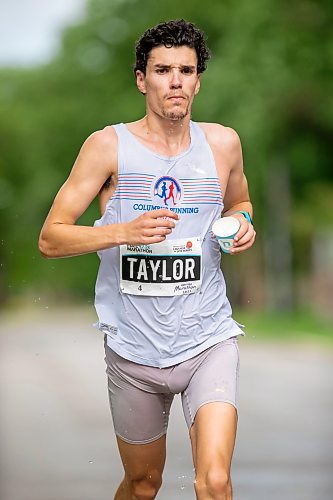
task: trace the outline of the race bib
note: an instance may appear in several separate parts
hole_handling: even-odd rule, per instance
[[[120,288],[123,293],[138,295],[155,296],[171,296],[195,293],[200,290],[201,282],[201,271],[202,253],[200,237],[169,240],[160,243],[149,245],[120,245]]]

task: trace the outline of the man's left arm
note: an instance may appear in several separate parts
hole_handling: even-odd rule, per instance
[[[234,244],[229,253],[236,254],[248,249],[253,245],[256,234],[252,223],[253,211],[249,193],[247,180],[244,172],[242,150],[241,143],[238,135],[233,129],[225,129],[224,150],[225,161],[229,167],[229,176],[224,198],[224,207],[223,216],[232,216],[238,219],[241,225],[239,230],[235,238]]]

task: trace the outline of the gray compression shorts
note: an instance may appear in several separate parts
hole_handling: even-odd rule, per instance
[[[227,402],[236,408],[239,362],[239,355],[237,337],[232,337],[213,346],[192,358],[174,366],[164,368],[160,368],[137,364],[121,357],[110,349],[105,340],[105,348],[110,406],[116,435],[128,443],[137,444],[143,444],[151,442],[166,434],[171,404],[175,394],[181,393],[183,410],[188,429],[193,424],[196,413],[200,407],[209,402]]]

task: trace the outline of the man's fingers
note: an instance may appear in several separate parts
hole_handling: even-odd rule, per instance
[[[166,228],[171,228],[171,229],[175,228],[175,222],[172,220],[165,218],[160,217],[158,218],[144,217],[142,221],[143,227],[146,228],[157,228],[161,227]]]
[[[233,246],[237,247],[242,246],[247,243],[247,242],[251,240],[253,234],[245,233],[246,234],[237,241],[234,241],[234,242]]]
[[[162,218],[166,218],[177,220],[179,219],[179,216],[174,212],[168,209],[166,209],[162,208],[162,209],[153,210],[144,214],[146,217],[150,217],[155,219]]]
[[[250,227],[251,227],[249,223],[245,221],[244,222],[242,221],[239,229],[234,239],[237,242],[239,242],[245,234],[246,234],[250,231]]]
[[[245,244],[252,239],[252,237],[256,234],[252,225],[248,225],[247,227],[245,226],[241,226],[241,227],[234,239],[234,246],[241,246]]]
[[[145,245],[148,245],[165,241],[166,237],[165,235],[154,235],[156,236],[144,237],[143,236],[142,241],[141,243]]]
[[[237,254],[242,252],[245,250],[246,250],[252,246],[255,240],[255,237],[256,233],[254,232],[251,238],[245,243],[241,245],[239,242],[235,248],[234,246],[230,249],[230,253],[233,254]]]
[[[164,236],[172,233],[172,229],[168,227],[155,227],[153,228],[148,228],[143,230],[143,236],[147,237],[151,237],[160,235]]]

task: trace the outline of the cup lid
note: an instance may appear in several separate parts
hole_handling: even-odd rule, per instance
[[[212,230],[215,235],[219,237],[229,237],[235,234],[239,230],[240,224],[239,220],[231,216],[226,216],[228,217],[223,217],[217,220],[213,223]]]

